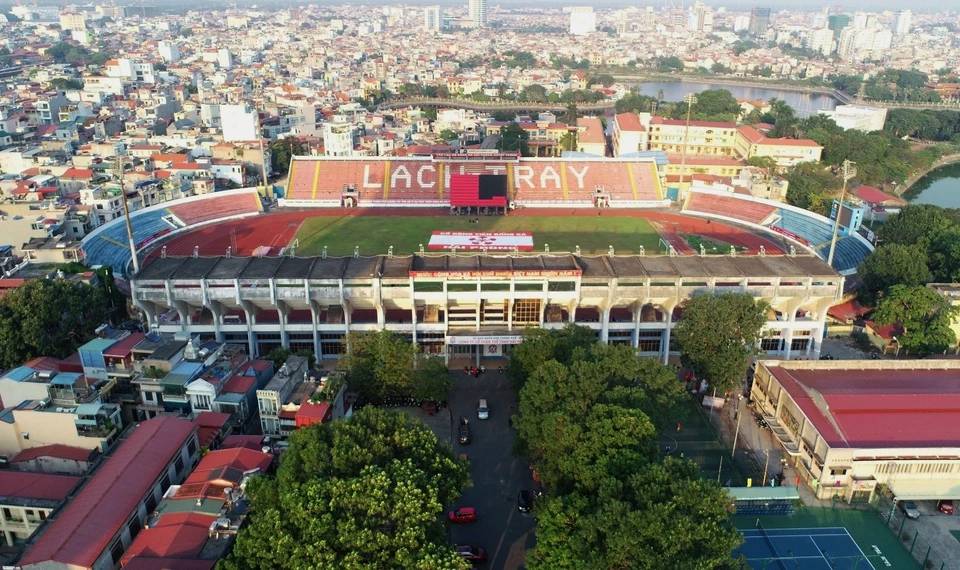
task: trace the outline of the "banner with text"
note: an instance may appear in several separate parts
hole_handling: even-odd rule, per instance
[[[488,250],[493,251],[532,251],[534,246],[532,233],[526,232],[499,233],[481,232],[459,232],[437,231],[432,234],[428,247],[431,250],[447,250],[452,249],[472,251]]]

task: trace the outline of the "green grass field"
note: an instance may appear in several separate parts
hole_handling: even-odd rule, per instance
[[[572,252],[578,244],[582,254],[605,254],[611,244],[618,254],[638,253],[641,245],[648,254],[660,251],[659,235],[646,219],[636,217],[592,216],[570,217],[536,217],[530,216],[480,217],[477,224],[469,223],[470,217],[445,216],[398,216],[314,217],[307,219],[296,234],[299,244],[296,251],[298,256],[318,255],[326,245],[330,256],[353,255],[355,245],[359,246],[361,255],[385,254],[392,244],[396,256],[418,252],[420,243],[426,249],[433,231],[498,232],[532,232],[536,251],[542,252],[546,243],[552,252]]]

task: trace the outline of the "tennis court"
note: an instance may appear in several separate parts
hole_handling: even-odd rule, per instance
[[[742,554],[748,564],[756,570],[770,569],[791,570],[874,570],[873,566],[867,557],[844,527],[767,529],[757,519],[756,528],[742,531],[745,543],[733,553],[736,559]]]

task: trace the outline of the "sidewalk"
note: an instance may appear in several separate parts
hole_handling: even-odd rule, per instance
[[[737,438],[737,451],[736,458],[738,462],[750,464],[755,467],[743,469],[747,477],[754,475],[753,486],[763,485],[763,474],[766,467],[766,485],[782,471],[784,475],[783,484],[796,487],[804,505],[812,507],[833,508],[852,508],[842,501],[834,505],[832,501],[817,499],[811,489],[801,480],[797,487],[798,470],[792,466],[789,456],[768,428],[760,428],[755,421],[753,408],[748,407],[746,397],[738,400],[730,400],[724,408],[707,415],[719,434],[727,449],[732,448],[734,438],[737,433],[737,421],[734,417],[739,407],[739,434]]]

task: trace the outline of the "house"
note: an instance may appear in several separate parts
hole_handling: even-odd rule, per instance
[[[296,411],[316,392],[317,386],[311,379],[308,358],[297,356],[290,356],[287,360],[262,389],[256,390],[262,433],[269,436],[286,436],[296,428]]]
[[[666,119],[662,117],[651,117],[649,121],[649,150],[660,150],[668,153],[684,153],[688,155],[696,155],[716,157],[733,157],[737,130],[736,124],[725,122],[701,121],[690,121],[689,126],[685,120]]]
[[[196,426],[193,422],[169,416],[165,416],[143,422],[124,440],[76,496],[45,528],[16,564],[21,570],[96,570],[117,568],[124,553],[141,531],[149,514],[154,512],[161,498],[171,485],[179,483],[197,462],[199,447],[196,436]],[[116,484],[121,478],[125,484]]]
[[[28,448],[10,459],[8,463],[10,470],[25,471],[36,473],[52,473],[81,475],[85,473],[99,453],[95,450],[58,444]]]
[[[25,542],[59,505],[63,503],[80,482],[80,477],[4,470],[0,470],[0,546],[13,547]]]
[[[787,452],[791,467],[797,470],[801,482],[819,498],[866,504],[883,485],[899,500],[925,500],[956,499],[960,483],[960,444],[954,434],[960,432],[960,385],[956,383],[960,362],[953,360],[863,360],[859,361],[760,361],[757,366],[750,398],[767,422],[776,441]]]
[[[602,122],[597,118],[588,118],[584,117],[577,120],[577,146],[576,150],[583,153],[601,157],[606,157],[606,139],[603,128]]]

